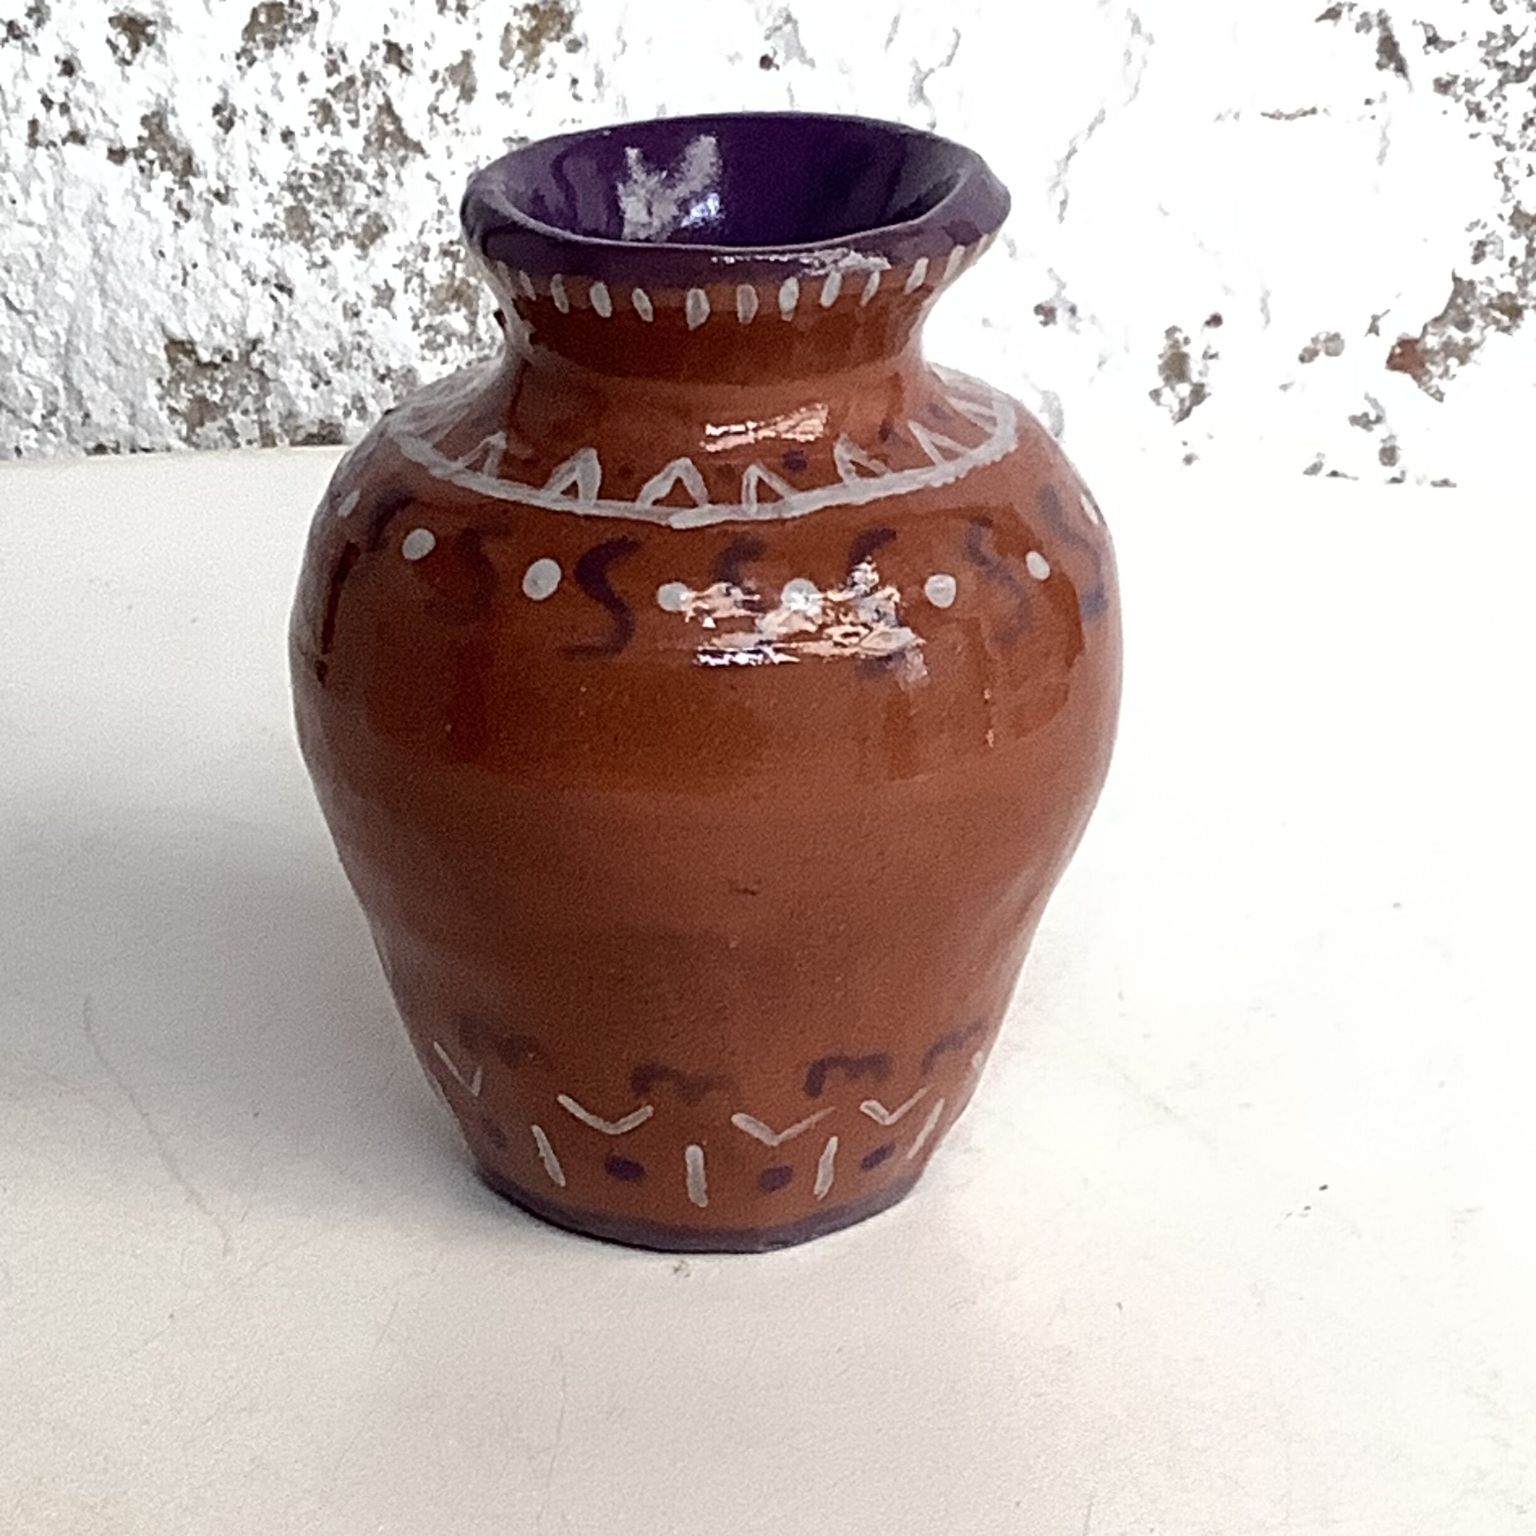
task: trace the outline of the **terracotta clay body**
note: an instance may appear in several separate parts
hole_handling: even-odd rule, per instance
[[[508,345],[502,358],[421,391],[343,461],[312,529],[291,632],[299,735],[325,812],[421,1062],[441,1086],[486,1180],[535,1213],[590,1234],[663,1248],[752,1250],[798,1241],[870,1216],[907,1192],[972,1093],[1046,900],[1080,836],[1107,769],[1119,694],[1120,646],[1111,546],[1094,502],[1045,432],[1009,397],[925,362],[918,341],[928,307],[985,250],[1007,210],[1006,195],[975,155],[933,136],[855,119],[769,114],[647,123],[535,144],[478,173],[465,200],[466,233],[500,301]]]

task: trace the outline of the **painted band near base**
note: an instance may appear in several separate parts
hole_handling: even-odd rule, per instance
[[[480,1166],[476,1167],[480,1178],[492,1190],[550,1225],[601,1241],[671,1253],[757,1253],[794,1246],[857,1224],[884,1212],[901,1201],[918,1182],[921,1172],[888,1185],[864,1199],[815,1213],[799,1221],[757,1229],[715,1229],[676,1227],[605,1214],[572,1210],[554,1203]]]

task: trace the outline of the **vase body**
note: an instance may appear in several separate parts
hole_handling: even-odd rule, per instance
[[[1120,646],[1112,552],[1097,506],[1048,435],[1006,394],[926,363],[919,342],[927,306],[985,250],[1007,203],[976,158],[929,136],[851,120],[765,116],[644,124],[521,150],[471,183],[465,228],[502,305],[504,355],[425,390],[391,413],[342,464],[314,521],[292,621],[291,658],[301,749],[418,1056],[445,1096],[487,1181],[545,1218],[596,1236],[669,1249],[762,1250],[834,1230],[890,1205],[910,1188],[973,1092],[1045,903],[1083,829],[1107,770],[1119,694]],[[817,187],[786,210],[752,162],[784,132],[851,136],[840,228]],[[904,172],[908,203],[888,206]]]

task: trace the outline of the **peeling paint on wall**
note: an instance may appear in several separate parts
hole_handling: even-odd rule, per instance
[[[1529,313],[1536,290],[1536,0],[1319,1],[1310,9],[1270,0],[1148,0],[1029,11],[973,0],[932,8],[891,0],[870,9],[749,0],[654,5],[625,0],[531,0],[496,8],[461,0],[111,0],[0,0],[0,196],[0,452],[8,456],[350,441],[407,389],[491,350],[498,332],[459,249],[455,208],[468,170],[529,137],[633,116],[742,107],[859,111],[935,127],[982,148],[1015,192],[1016,214],[998,248],[934,313],[931,351],[1015,390],[1080,457],[1142,449],[1183,464],[1222,459],[1277,472],[1439,483],[1473,473],[1536,380]]]

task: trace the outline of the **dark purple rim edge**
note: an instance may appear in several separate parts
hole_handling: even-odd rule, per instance
[[[621,1246],[673,1253],[760,1253],[799,1245],[866,1221],[900,1203],[919,1182],[921,1171],[891,1184],[864,1198],[791,1223],[757,1229],[691,1229],[562,1207],[477,1164],[478,1176],[491,1190],[546,1223],[578,1235]]]
[[[931,262],[996,233],[1011,211],[1010,194],[979,153],[940,135],[884,119],[829,113],[740,112],[636,120],[547,137],[501,156],[471,174],[460,208],[465,242],[483,258],[546,276],[555,273],[604,281],[681,288],[725,281],[766,281],[821,270],[835,253],[851,251],[891,270],[906,267],[925,257]],[[578,234],[542,222],[516,207],[502,191],[504,169],[521,156],[664,123],[673,128],[702,130],[730,123],[776,122],[788,119],[810,120],[830,128],[846,125],[946,146],[964,163],[961,177],[945,198],[914,220],[853,230],[827,240],[762,246],[695,244],[617,240]]]

